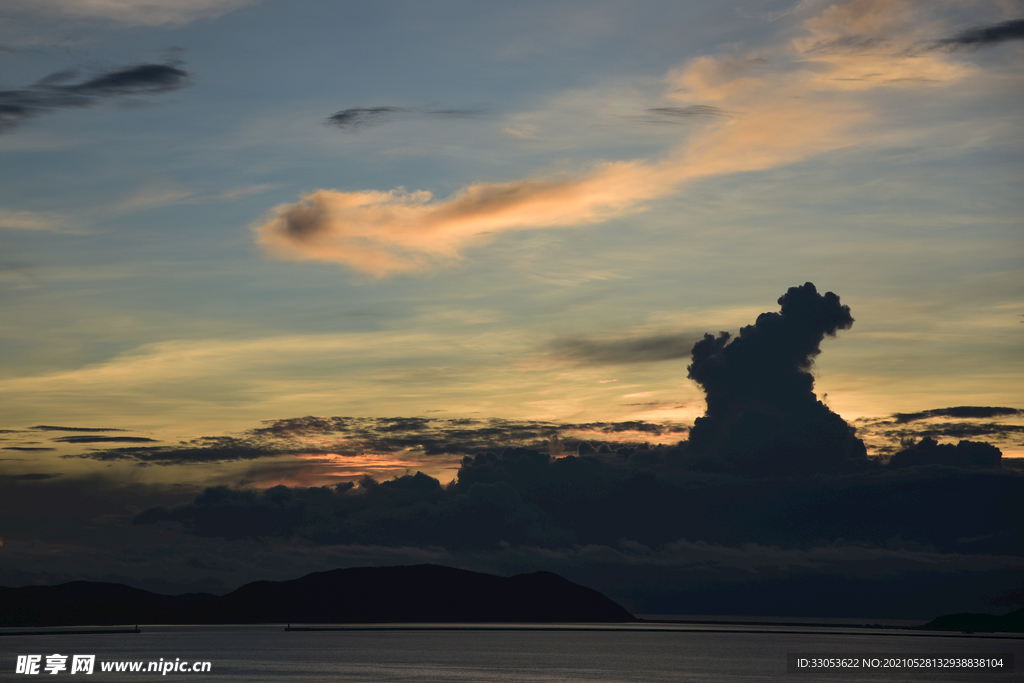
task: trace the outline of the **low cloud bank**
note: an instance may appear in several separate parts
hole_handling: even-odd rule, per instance
[[[264,491],[211,487],[186,506],[148,509],[134,518],[135,525],[164,525],[198,535],[233,539],[286,538],[324,544],[418,545],[481,551],[507,545],[554,549],[593,545],[638,544],[649,549],[684,540],[730,545],[753,543],[793,548],[819,545],[825,540],[970,553],[1024,553],[1024,539],[1011,511],[1024,490],[1024,478],[1001,470],[999,449],[982,443],[939,446],[928,438],[894,456],[889,467],[869,458],[852,428],[815,398],[811,370],[823,339],[853,325],[852,313],[831,291],[820,295],[812,283],[790,288],[779,300],[781,311],[764,313],[735,337],[707,335],[693,346],[690,374],[708,392],[708,412],[692,427],[690,440],[663,445],[577,443],[576,454],[557,458],[557,448],[538,448],[558,433],[538,422],[518,433],[525,445],[485,450],[480,439],[511,435],[511,429],[490,431],[478,424],[447,424],[432,446],[420,438],[428,419],[386,418],[367,434],[364,424],[344,418],[279,421],[262,429],[262,436],[299,437],[342,431],[409,447],[447,449],[459,441],[466,452],[454,481],[446,485],[420,472],[381,482],[371,477],[330,487],[274,487]],[[646,423],[595,423],[607,434],[624,429],[642,433]]]
[[[465,458],[456,481],[446,486],[421,472],[380,483],[370,478],[331,487],[274,487],[263,491],[214,487],[182,506],[149,509],[134,517],[135,525],[168,525],[194,535],[240,539],[299,539],[317,544],[366,544],[434,546],[459,550],[493,550],[504,544],[555,549],[591,544],[613,546],[626,541],[653,549],[682,539],[733,546],[751,543],[801,548],[836,540],[882,548],[893,546],[945,552],[1004,554],[1024,554],[1024,539],[1012,513],[1024,491],[1024,479],[990,468],[902,466],[857,474],[806,477],[740,478],[730,475],[699,475],[678,470],[679,449],[664,447],[557,458],[526,448]]]

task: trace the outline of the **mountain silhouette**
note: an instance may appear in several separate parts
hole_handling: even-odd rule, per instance
[[[548,571],[504,577],[428,564],[411,566],[349,568],[314,573],[289,581],[256,581],[223,596],[199,593],[168,597],[118,584],[78,581],[55,586],[0,588],[0,626],[66,626],[169,623],[175,624],[280,623],[485,623],[626,622],[637,621],[628,611],[596,591],[580,586]]]

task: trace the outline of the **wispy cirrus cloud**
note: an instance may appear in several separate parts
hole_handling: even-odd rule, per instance
[[[28,429],[39,431],[60,431],[83,432],[123,432],[128,430],[118,428],[100,427],[74,427],[50,425],[35,425]]]
[[[0,229],[59,232],[76,232],[76,222],[68,216],[46,212],[0,209]],[[0,113],[0,132],[2,132],[3,113]]]
[[[992,418],[1006,416],[1023,415],[1024,411],[1015,408],[1005,407],[973,406],[960,406],[947,408],[926,410],[912,413],[896,413],[892,416],[898,424],[933,418]]]
[[[667,75],[666,106],[649,109],[648,115],[663,121],[701,119],[704,125],[660,158],[598,163],[588,170],[556,176],[534,176],[508,182],[471,184],[442,200],[425,191],[344,191],[320,189],[275,209],[256,229],[259,241],[270,254],[283,259],[333,261],[373,277],[425,270],[458,261],[466,249],[489,242],[504,231],[587,225],[643,210],[644,203],[667,196],[687,182],[700,178],[773,168],[866,141],[875,112],[872,98],[874,91],[907,94],[920,87],[946,87],[962,81],[975,70],[943,50],[912,54],[910,49],[927,41],[926,5],[876,0],[837,3],[803,20],[797,40],[787,39],[748,53],[696,59]],[[339,111],[345,125],[375,122],[402,113],[397,107]]]
[[[326,119],[325,124],[345,130],[353,130],[383,123],[399,114],[409,112],[407,108],[388,106],[377,106],[375,107],[358,107],[341,110],[333,114]]]
[[[432,117],[462,119],[480,116],[486,112],[484,108],[442,109],[418,108],[387,106],[375,106],[373,107],[358,107],[343,109],[333,114],[326,119],[325,124],[347,131],[354,131],[362,128],[375,126],[404,117]]]
[[[120,69],[106,72],[76,83],[69,82],[77,78],[77,72],[71,70],[55,73],[25,88],[0,91],[0,133],[8,131],[29,120],[57,110],[89,107],[103,101],[127,96],[150,95],[169,92],[183,88],[188,84],[189,74],[174,64],[140,64]]]
[[[991,25],[974,27],[961,32],[949,38],[943,39],[935,42],[932,47],[936,49],[958,50],[963,49],[977,49],[1015,40],[1024,40],[1024,19],[1015,19]]]
[[[156,442],[156,439],[145,437],[119,436],[93,435],[71,435],[52,439],[53,442],[79,444],[90,443],[147,443]]]
[[[4,9],[47,16],[59,15],[87,19],[99,19],[130,26],[179,26],[201,19],[214,18],[248,5],[254,4],[260,0],[6,0]]]
[[[585,364],[623,364],[649,362],[689,358],[694,344],[702,337],[701,333],[683,333],[660,334],[622,338],[595,339],[589,338],[564,338],[556,340],[550,344],[551,351],[555,356]]]
[[[728,116],[728,112],[714,106],[697,104],[684,107],[664,107],[648,108],[643,116],[638,117],[642,122],[660,124],[671,124],[686,123],[701,119],[717,117]]]

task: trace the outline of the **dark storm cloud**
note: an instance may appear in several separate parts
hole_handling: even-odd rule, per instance
[[[556,356],[585,364],[599,365],[610,364],[623,364],[671,360],[689,357],[693,345],[700,335],[695,333],[678,333],[621,339],[560,339],[551,343],[550,347]]]
[[[950,50],[963,49],[976,49],[1005,42],[1024,39],[1024,19],[1015,19],[992,25],[970,28],[952,37],[937,41],[933,45],[933,49],[946,49]]]
[[[872,547],[1008,555],[1024,553],[1024,536],[1013,513],[1024,493],[1024,479],[992,466],[969,462],[974,457],[991,460],[998,450],[981,444],[966,447],[974,453],[946,467],[921,468],[914,465],[868,468],[856,473],[830,476],[751,478],[688,471],[684,445],[627,447],[579,456],[554,457],[532,449],[514,448],[464,458],[456,479],[447,486],[420,472],[380,483],[366,476],[360,483],[314,488],[278,486],[264,491],[218,487],[209,489],[186,505],[150,508],[135,517],[135,525],[162,524],[194,535],[227,538],[277,538],[302,540],[316,544],[366,544],[494,550],[507,545],[555,549],[587,546],[660,548],[684,540],[735,547],[750,543],[787,548],[808,548],[836,539]]]
[[[927,465],[945,465],[957,467],[980,468],[995,468],[1000,466],[1001,454],[1000,450],[990,444],[963,440],[955,446],[951,444],[938,444],[933,438],[925,437],[918,443],[893,455],[888,465],[894,468]]]
[[[948,417],[963,418],[986,418],[1015,415],[1024,415],[1024,410],[1006,407],[959,406],[955,407],[928,410],[912,413],[895,413],[891,416],[897,424],[932,418]]]
[[[119,97],[165,93],[185,87],[188,83],[189,73],[170,64],[142,64],[105,73],[77,83],[68,83],[78,75],[73,71],[64,71],[53,74],[26,88],[0,91],[0,133],[11,129],[28,120],[56,110],[89,107],[101,101]]]
[[[854,430],[818,400],[813,391],[814,380],[811,370],[824,338],[851,327],[855,319],[832,291],[820,296],[812,282],[799,287],[792,287],[778,300],[781,312],[760,314],[754,324],[741,329],[738,338],[722,331],[717,338],[709,334],[694,345],[687,376],[699,383],[706,393],[707,410],[690,431],[689,449],[708,469],[753,472],[805,472],[842,469],[867,464],[864,444],[854,436]]]
[[[486,113],[486,109],[478,108],[454,109],[431,109],[388,106],[379,106],[375,107],[358,107],[341,110],[333,114],[326,119],[325,124],[345,130],[356,130],[381,124],[404,115],[464,119],[479,116]]]
[[[186,504],[150,507],[134,516],[134,527],[159,526],[196,536],[232,539],[283,539],[323,546],[340,544],[433,547],[482,553],[525,547],[561,552],[573,548],[646,548],[650,554],[684,540],[736,548],[750,543],[783,548],[811,548],[834,540],[876,548],[1005,555],[1024,553],[1024,536],[1013,513],[1024,493],[1024,477],[1001,467],[999,449],[979,442],[941,448],[926,441],[911,446],[889,468],[869,459],[848,425],[815,398],[811,370],[823,339],[851,326],[854,318],[834,293],[819,294],[811,283],[789,289],[779,300],[781,312],[762,314],[736,337],[707,335],[694,345],[690,373],[708,394],[708,410],[686,441],[677,441],[683,429],[644,422],[559,423],[478,419],[308,417],[274,421],[241,437],[199,440],[178,446],[110,449],[99,456],[164,464],[259,458],[270,454],[311,453],[302,443],[333,453],[464,453],[455,479],[447,485],[419,471],[382,482],[369,477],[329,487],[277,486],[261,491],[245,488],[211,487]],[[289,471],[282,461],[264,461],[282,479]],[[611,443],[613,436],[636,434],[633,443]],[[637,443],[641,438],[664,439],[668,444]]]
[[[381,483],[366,477],[357,488],[350,483],[330,488],[293,488],[279,486],[260,492],[222,487],[206,489],[192,504],[171,509],[154,508],[140,513],[133,522],[138,525],[161,523],[181,527],[199,536],[219,536],[227,539],[276,537],[281,538],[300,538],[319,543],[341,543],[443,545],[449,547],[490,546],[499,539],[518,544],[551,545],[550,535],[560,533],[544,522],[542,512],[526,502],[509,486],[481,486],[462,494],[448,493],[436,479],[417,473]]]
[[[140,443],[156,442],[158,440],[144,437],[116,436],[86,435],[71,435],[52,439],[50,441],[66,443],[107,443],[111,442]]]
[[[26,451],[53,451],[57,449],[50,447],[28,447],[8,446],[3,448],[3,450]]]

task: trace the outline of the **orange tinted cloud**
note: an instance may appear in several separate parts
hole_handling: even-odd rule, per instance
[[[576,225],[605,220],[632,208],[640,200],[665,195],[672,185],[661,169],[641,162],[606,163],[583,177],[560,179],[528,179],[506,183],[472,185],[441,202],[433,201],[431,193],[422,191],[410,193],[403,190],[347,192],[321,189],[303,196],[299,202],[276,207],[273,216],[258,229],[260,242],[274,254],[284,258],[335,261],[377,277],[399,272],[420,270],[440,262],[456,260],[463,248],[491,240],[496,233],[508,230]]]
[[[284,259],[334,261],[374,277],[428,269],[458,260],[465,248],[482,245],[504,231],[587,225],[643,209],[643,203],[670,194],[687,181],[703,177],[774,168],[863,141],[862,125],[872,119],[871,105],[862,93],[882,87],[898,90],[960,81],[970,70],[944,53],[914,49],[928,29],[916,5],[888,0],[855,0],[831,6],[803,22],[801,36],[785,45],[731,58],[700,57],[668,75],[668,99],[683,106],[714,106],[730,116],[715,119],[661,159],[605,163],[574,176],[553,178],[535,177],[509,182],[470,185],[444,200],[436,200],[429,192],[316,190],[296,202],[278,206],[257,230],[259,241],[269,253]]]

